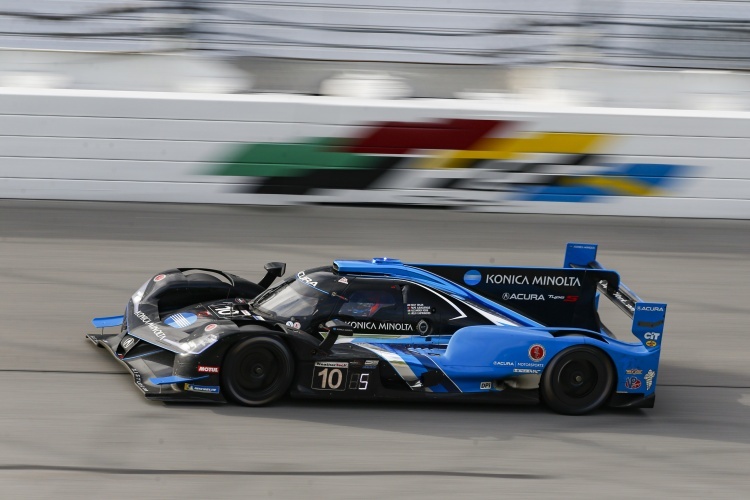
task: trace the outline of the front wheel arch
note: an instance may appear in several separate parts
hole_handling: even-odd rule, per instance
[[[295,360],[291,351],[284,341],[273,335],[258,335],[238,340],[226,352],[222,366],[221,383],[222,389],[230,400],[245,406],[260,406],[273,402],[286,394],[293,380]]]

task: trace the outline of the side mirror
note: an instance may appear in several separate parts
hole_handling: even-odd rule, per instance
[[[333,319],[325,323],[324,326],[329,329],[328,335],[326,337],[319,346],[319,349],[324,352],[329,352],[331,348],[339,336],[353,336],[354,332],[354,328],[343,321],[337,319]]]
[[[269,262],[263,267],[267,272],[264,278],[257,284],[265,290],[270,286],[277,277],[281,277],[285,272],[286,264],[281,262]]]

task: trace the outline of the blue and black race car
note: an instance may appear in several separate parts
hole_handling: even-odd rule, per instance
[[[135,383],[149,399],[172,401],[234,402],[250,406],[263,405],[287,395],[298,398],[366,400],[441,400],[528,403],[542,401],[557,413],[584,414],[605,405],[617,407],[653,407],[666,308],[666,303],[645,303],[621,282],[617,272],[601,268],[596,259],[597,245],[569,243],[562,268],[543,268],[403,263],[391,258],[333,261],[333,265],[302,271],[274,286],[270,286],[286,270],[283,263],[266,264],[266,275],[258,284],[222,271],[194,268],[171,269],[152,277],[130,298],[124,315],[92,320],[103,332],[86,336],[97,345],[106,348],[132,372]],[[603,296],[632,318],[632,337],[620,339],[601,322],[598,303]],[[119,333],[104,333],[104,327],[119,327]]]

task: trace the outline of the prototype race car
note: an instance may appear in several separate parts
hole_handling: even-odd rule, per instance
[[[568,243],[563,268],[543,268],[460,265],[408,264],[389,258],[333,261],[333,265],[302,271],[273,287],[269,286],[284,273],[285,263],[267,263],[265,276],[258,284],[221,271],[197,268],[170,269],[151,278],[132,295],[124,315],[93,319],[103,333],[86,335],[96,345],[106,348],[131,371],[136,385],[149,400],[232,402],[250,406],[264,405],[288,394],[298,398],[388,400],[442,399],[481,402],[543,403],[563,414],[584,414],[605,405],[617,407],[653,407],[665,316],[666,303],[645,303],[623,284],[615,271],[603,269],[596,259],[596,244]],[[603,295],[632,319],[633,343],[617,338],[599,319],[599,300]],[[119,333],[104,333],[104,327],[119,327]]]

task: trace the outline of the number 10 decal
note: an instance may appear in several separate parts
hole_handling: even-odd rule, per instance
[[[314,367],[312,383],[311,385],[312,389],[320,390],[343,391],[347,389],[352,390],[367,390],[369,383],[369,379],[370,373],[362,373],[356,372],[349,375],[348,370],[349,364],[346,362],[317,362]]]
[[[317,362],[314,367],[313,378],[311,386],[313,389],[324,390],[342,391],[346,389],[346,383],[348,372],[348,363],[344,362]]]
[[[346,388],[341,387],[344,376],[341,369],[335,368],[331,369],[325,368],[316,372],[316,377],[320,377],[320,389],[343,390]]]

